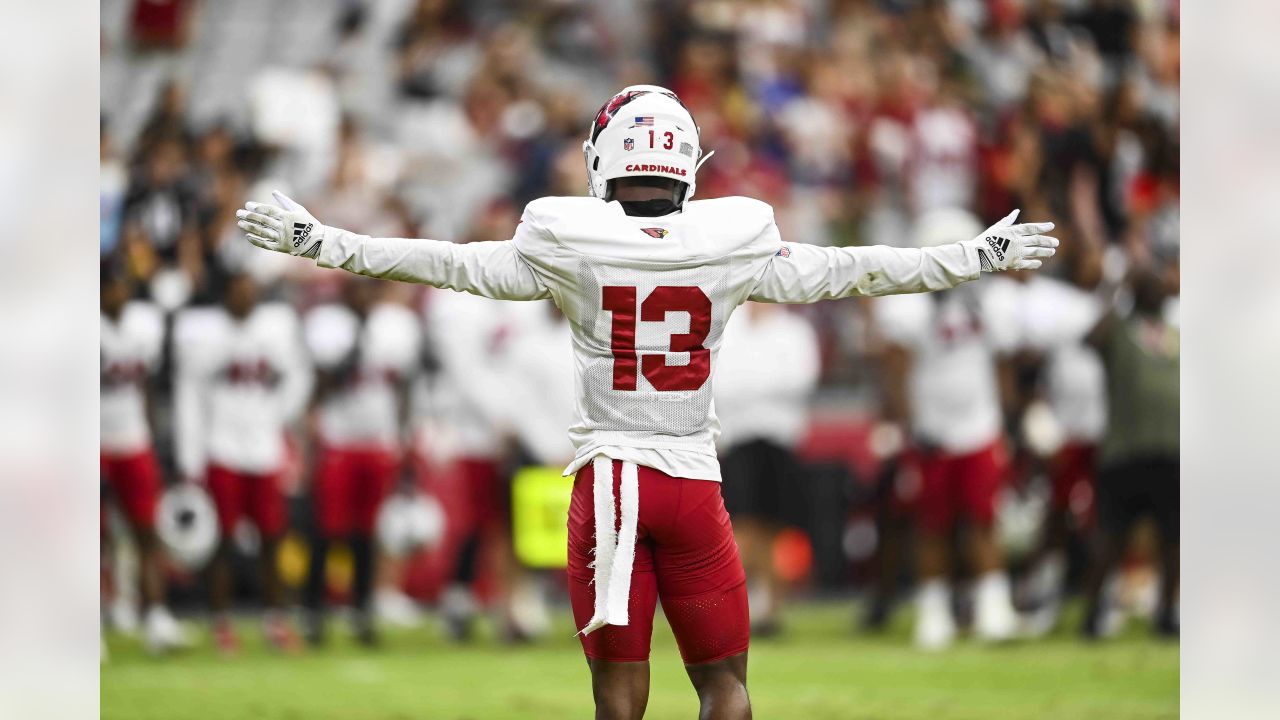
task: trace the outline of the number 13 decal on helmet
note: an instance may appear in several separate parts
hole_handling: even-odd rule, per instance
[[[640,320],[646,322],[663,322],[669,312],[684,312],[689,314],[689,332],[673,333],[669,340],[669,353],[690,353],[687,365],[667,365],[667,353],[638,355],[636,348],[636,318],[637,288],[633,286],[609,286],[603,288],[602,308],[612,314],[611,347],[614,359],[613,390],[632,391],[637,389],[637,366],[656,391],[693,391],[702,387],[710,376],[710,350],[702,346],[711,327],[711,301],[697,286],[657,286],[640,305]]]
[[[674,134],[669,131],[661,133],[664,140],[661,146],[663,150],[672,150],[674,146]],[[655,130],[649,130],[650,148],[655,148]]]

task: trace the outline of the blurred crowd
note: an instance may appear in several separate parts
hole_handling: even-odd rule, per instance
[[[580,146],[593,113],[613,92],[629,83],[671,87],[701,125],[702,147],[716,152],[699,173],[698,197],[747,195],[772,203],[785,239],[831,246],[958,240],[950,235],[982,219],[973,234],[1012,210],[1057,224],[1060,254],[1034,278],[987,282],[915,305],[846,300],[779,312],[804,328],[775,330],[812,346],[811,357],[735,370],[724,404],[725,460],[743,444],[783,447],[790,458],[769,460],[797,485],[830,481],[842,516],[832,525],[804,508],[766,512],[765,490],[740,502],[747,571],[760,578],[753,597],[765,634],[781,626],[782,585],[865,590],[868,627],[881,627],[905,587],[919,587],[917,642],[948,643],[955,631],[947,617],[972,615],[976,631],[1002,639],[1017,614],[1051,628],[1064,587],[1081,587],[1089,598],[1085,630],[1104,635],[1118,568],[1156,568],[1163,581],[1150,603],[1158,626],[1176,633],[1177,301],[1179,255],[1179,0],[103,0],[100,248],[106,297],[147,305],[153,339],[142,381],[153,404],[148,439],[164,482],[207,481],[199,461],[184,461],[181,397],[189,368],[200,365],[181,333],[211,327],[210,311],[238,317],[263,306],[285,319],[259,332],[297,336],[297,408],[281,417],[282,495],[295,499],[287,524],[303,529],[313,480],[335,444],[319,417],[369,352],[331,349],[376,342],[364,322],[380,306],[414,338],[409,349],[387,348],[397,424],[380,440],[400,473],[440,498],[449,536],[416,586],[403,558],[373,569],[369,521],[336,522],[356,564],[357,605],[383,586],[390,615],[398,592],[439,603],[460,638],[484,598],[511,598],[539,582],[517,577],[498,479],[521,465],[556,465],[572,451],[547,428],[564,428],[570,399],[566,329],[550,308],[491,310],[484,302],[411,286],[367,286],[246,244],[233,216],[244,201],[287,191],[325,223],[376,236],[429,237],[460,242],[509,239],[524,203],[541,196],[587,192]],[[781,431],[750,426],[754,411],[733,403],[792,373],[811,379],[784,385],[802,417]],[[513,601],[505,619],[506,636],[521,639],[538,622]],[[975,308],[995,303],[1009,311],[1004,327],[975,324]],[[958,576],[973,580],[972,614],[943,588]],[[1138,516],[1155,517],[1159,540],[1128,541]],[[961,398],[928,387],[951,372],[972,394]],[[262,583],[269,605],[288,601],[279,577]],[[337,328],[358,317],[363,339],[333,341]],[[986,428],[954,439],[934,423]],[[778,322],[765,310],[744,313],[743,325]],[[959,540],[958,518],[979,529]],[[1108,501],[1098,482],[1119,477]],[[303,592],[314,609],[324,588]],[[161,603],[158,583],[142,604]]]

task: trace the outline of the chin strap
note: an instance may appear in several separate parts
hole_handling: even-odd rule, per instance
[[[595,561],[591,565],[594,569],[595,596],[593,617],[578,633],[584,636],[606,625],[626,626],[629,621],[628,609],[638,521],[638,469],[633,462],[621,462],[618,505],[621,514],[615,512],[613,460],[598,455],[593,461],[593,484],[596,537]]]

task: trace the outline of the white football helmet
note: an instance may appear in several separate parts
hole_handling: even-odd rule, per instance
[[[187,482],[170,488],[162,495],[157,512],[157,535],[165,547],[170,558],[188,570],[195,571],[201,569],[210,558],[217,546],[220,536],[216,512],[212,500],[201,487]]]
[[[699,129],[688,110],[674,93],[662,87],[650,85],[635,85],[625,88],[603,105],[597,113],[583,148],[589,182],[589,191],[592,196],[608,200],[608,181],[624,177],[656,176],[675,179],[687,187],[680,197],[680,205],[694,196],[696,171],[713,153],[703,157],[699,141]]]

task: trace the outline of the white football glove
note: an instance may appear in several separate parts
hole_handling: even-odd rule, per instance
[[[1013,224],[1019,213],[1017,209],[975,238],[960,244],[977,248],[982,271],[989,272],[1012,270],[1029,270],[1041,267],[1043,258],[1053,257],[1060,242],[1055,238],[1040,234],[1054,229],[1054,223],[1039,223]]]
[[[272,191],[277,204],[248,202],[243,210],[237,210],[238,226],[247,233],[247,239],[254,245],[266,249],[314,259],[318,255],[328,228],[315,219],[306,209],[278,191]]]

